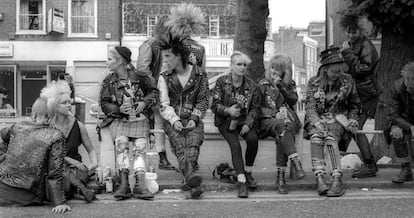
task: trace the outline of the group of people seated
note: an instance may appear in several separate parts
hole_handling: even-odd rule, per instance
[[[361,178],[376,176],[377,168],[366,136],[357,132],[375,111],[381,89],[376,85],[375,68],[378,62],[378,55],[372,43],[362,34],[357,16],[344,17],[342,24],[350,38],[340,47],[330,48],[322,52],[318,72],[308,83],[305,104],[306,111],[303,126],[295,110],[295,105],[298,99],[295,82],[292,78],[292,61],[287,55],[275,55],[269,62],[264,78],[257,83],[246,77],[251,59],[243,52],[235,51],[230,57],[230,70],[218,79],[213,91],[211,108],[215,116],[213,122],[230,147],[232,161],[237,175],[238,197],[247,199],[249,190],[258,186],[252,172],[258,149],[258,139],[274,137],[276,148],[275,157],[277,170],[276,181],[277,193],[288,194],[285,175],[289,161],[291,167],[290,172],[293,179],[303,179],[306,175],[296,148],[295,135],[304,127],[304,138],[310,140],[313,173],[316,179],[318,194],[334,198],[345,194],[339,151],[347,146],[354,137],[363,157],[364,165],[353,173],[353,177]],[[172,153],[176,156],[179,170],[183,177],[182,190],[188,192],[191,198],[196,199],[203,195],[202,178],[196,171],[199,167],[198,160],[204,137],[203,117],[209,106],[209,89],[205,63],[205,48],[191,38],[191,33],[201,25],[202,11],[191,4],[183,4],[171,10],[171,15],[157,23],[155,36],[140,47],[137,69],[131,63],[131,52],[127,47],[119,46],[109,49],[107,67],[110,72],[102,82],[100,94],[100,105],[105,116],[100,128],[108,128],[115,146],[115,161],[121,182],[114,194],[115,199],[137,198],[151,201],[155,195],[145,186],[144,175],[148,169],[145,160],[150,128],[163,129],[170,142]],[[33,106],[32,121],[23,121],[1,131],[3,142],[0,151],[0,205],[33,205],[48,201],[55,205],[53,212],[64,212],[71,209],[64,201],[79,193],[88,203],[95,199],[95,193],[85,186],[91,171],[97,166],[97,156],[83,124],[75,119],[70,112],[70,89],[66,81],[57,81],[44,88]],[[396,155],[402,163],[402,172],[392,180],[398,184],[412,179],[409,145],[414,129],[414,63],[408,63],[402,70],[403,78],[396,81],[392,90],[388,129],[384,135],[394,143]],[[157,150],[160,156],[160,169],[175,169],[167,159],[165,148],[165,137],[160,130],[156,136]],[[84,165],[77,150],[82,143],[93,163],[89,168]],[[240,141],[240,137],[246,141],[247,148],[243,157]],[[132,172],[135,179],[135,184],[131,192],[129,176]],[[330,187],[326,182],[327,174],[333,177]]]

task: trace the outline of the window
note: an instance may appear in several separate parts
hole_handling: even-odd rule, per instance
[[[156,25],[158,21],[158,17],[155,15],[148,15],[147,18],[147,36],[152,36],[155,28],[155,24]]]
[[[0,65],[0,85],[1,89],[5,89],[7,91],[7,95],[1,94],[0,101],[0,117],[15,117],[16,115],[16,81],[16,66],[12,65]]]
[[[209,17],[209,36],[219,36],[219,16],[215,15],[213,15]]]
[[[97,37],[97,0],[69,0],[70,9],[69,12],[69,28],[68,32],[70,37]]]
[[[270,18],[269,17],[266,21],[266,22],[267,38],[271,39],[272,37],[272,19]]]
[[[46,23],[46,13],[45,15],[46,8],[44,0],[18,0],[16,10],[17,8],[16,24],[17,22],[17,34],[46,34],[45,21]]]

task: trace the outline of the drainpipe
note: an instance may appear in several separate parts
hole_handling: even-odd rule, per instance
[[[122,10],[123,0],[119,0],[119,26],[118,24],[119,28],[118,27],[119,35],[119,45],[122,46],[122,42],[123,28],[123,19],[122,21],[123,17]]]

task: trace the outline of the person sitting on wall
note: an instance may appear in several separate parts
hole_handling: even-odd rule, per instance
[[[392,178],[392,182],[397,183],[402,183],[413,180],[413,176],[411,166],[411,159],[414,155],[412,141],[414,134],[414,62],[410,62],[404,66],[401,72],[403,77],[395,81],[391,90],[390,100],[390,107],[388,115],[389,119],[388,127],[384,134],[389,145],[392,141],[397,159],[401,164],[401,171],[399,175]]]
[[[145,172],[146,168],[144,158],[145,150],[148,148],[147,143],[150,129],[148,117],[152,115],[151,107],[157,104],[158,96],[158,90],[147,74],[136,70],[131,64],[131,52],[127,47],[119,46],[110,49],[107,62],[107,68],[111,73],[107,75],[102,84],[100,92],[100,105],[106,116],[100,127],[109,127],[112,139],[115,143],[116,165],[120,172],[121,184],[119,188],[114,194],[115,199],[126,199],[132,197],[146,200],[150,200],[155,197],[145,186]],[[129,146],[124,146],[121,140],[116,140],[120,137],[126,137],[133,142],[133,165],[130,166]],[[131,167],[135,175],[135,185],[131,196],[129,181],[129,170]]]
[[[25,206],[42,204],[46,201],[50,201],[55,207],[51,210],[56,213],[61,213],[72,210],[69,206],[65,204],[66,199],[64,189],[64,176],[65,138],[63,134],[57,129],[49,126],[48,119],[47,104],[45,99],[38,98],[32,106],[32,121],[23,121],[15,124],[8,128],[2,129],[1,136],[7,149],[4,154],[0,148],[0,206]]]

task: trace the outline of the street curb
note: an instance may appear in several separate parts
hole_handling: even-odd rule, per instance
[[[383,181],[375,183],[366,183],[355,181],[357,182],[344,182],[345,187],[348,189],[401,189],[414,188],[414,183],[410,182],[402,184],[395,184],[390,181]],[[207,192],[214,191],[221,192],[238,190],[237,184],[231,184],[217,181],[215,182],[211,182],[202,184],[202,188]],[[296,183],[292,184],[287,182],[287,186],[290,191],[295,190],[316,190],[316,183]],[[274,182],[271,183],[267,182],[265,183],[259,183],[255,191],[274,191],[277,189]],[[181,183],[179,184],[166,184],[160,185],[160,190],[169,189],[181,189]]]

